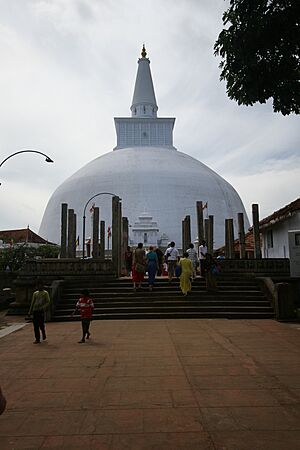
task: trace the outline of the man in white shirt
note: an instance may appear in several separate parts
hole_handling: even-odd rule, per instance
[[[205,276],[205,265],[204,267],[206,255],[208,250],[206,245],[206,241],[204,240],[202,240],[198,250],[199,255],[200,269],[200,276],[203,277]]]
[[[169,282],[171,282],[174,275],[175,269],[178,259],[179,253],[175,246],[175,242],[172,241],[169,246],[165,252],[164,257],[165,255],[165,260],[168,266],[168,276]]]
[[[189,245],[189,247],[186,251],[188,254],[189,255],[188,258],[189,259],[192,261],[193,269],[193,279],[197,278],[196,277],[196,270],[198,261],[196,249],[195,251],[194,246],[191,242]]]

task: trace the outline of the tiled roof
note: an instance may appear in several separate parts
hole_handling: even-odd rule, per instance
[[[245,234],[245,248],[246,252],[253,252],[254,250],[254,241],[253,232],[249,232]],[[240,240],[236,239],[234,241],[234,250],[235,252],[239,252],[239,241]],[[225,246],[223,246],[218,249],[217,248],[217,252],[224,252],[225,250]]]
[[[0,239],[5,243],[11,242],[12,241],[15,243],[22,243],[24,242],[42,244],[47,244],[48,242],[28,228],[24,228],[26,229],[10,230],[6,230],[0,231]]]
[[[263,219],[259,222],[259,226],[263,228],[272,224],[275,222],[278,222],[284,220],[298,211],[300,212],[300,198],[299,198],[294,201],[280,209],[274,212],[270,215]]]

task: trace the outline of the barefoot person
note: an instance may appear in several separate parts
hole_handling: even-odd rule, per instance
[[[149,290],[152,291],[155,283],[155,277],[159,266],[157,253],[154,251],[153,246],[149,246],[149,251],[146,256],[147,263],[147,267],[146,269],[148,273],[148,280]]]
[[[139,289],[141,289],[142,283],[144,280],[146,257],[145,251],[143,248],[143,243],[139,243],[133,254],[132,278],[133,282],[133,286],[134,290]]]
[[[75,311],[72,314],[73,317],[75,313],[78,309],[80,312],[81,319],[82,325],[82,339],[77,343],[85,343],[85,339],[89,339],[90,335],[89,329],[91,320],[93,315],[94,305],[93,301],[90,297],[89,290],[85,289],[81,291],[81,296],[76,305]]]
[[[184,296],[187,296],[187,293],[191,290],[192,286],[191,283],[191,279],[193,275],[193,266],[192,262],[189,258],[189,253],[185,252],[179,262],[179,264],[181,268],[180,283],[180,287],[182,292]]]
[[[167,263],[168,269],[168,275],[169,283],[171,283],[173,277],[175,272],[175,267],[176,267],[179,254],[178,250],[175,246],[175,242],[171,241],[169,245],[164,254],[166,263]]]
[[[42,332],[42,336],[43,340],[46,340],[45,321],[45,311],[49,308],[50,304],[50,299],[49,294],[44,288],[43,284],[40,280],[38,283],[38,288],[33,294],[30,308],[28,314],[28,318],[33,314],[33,324],[34,328],[35,340],[34,344],[40,343],[41,336],[40,335],[40,331]]]
[[[196,249],[195,251],[194,246],[192,242],[191,244],[190,242],[189,247],[186,251],[188,254],[188,258],[192,261],[193,269],[193,279],[197,278],[196,277],[196,272],[198,260],[197,255]]]
[[[216,279],[217,269],[218,266],[215,261],[211,254],[207,253],[206,255],[205,264],[205,269],[206,287],[207,291],[212,292],[214,292],[218,290],[217,281]]]
[[[203,277],[205,276],[205,261],[206,255],[208,251],[207,245],[205,240],[202,240],[198,250],[199,251],[199,255],[200,271],[200,276]]]

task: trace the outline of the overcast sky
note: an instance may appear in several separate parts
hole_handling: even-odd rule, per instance
[[[54,159],[55,164],[47,164],[39,155],[19,155],[6,162],[0,169],[0,229],[24,228],[28,225],[37,232],[46,205],[53,191],[68,177],[92,159],[109,151],[116,145],[113,117],[129,116],[138,59],[144,41],[151,63],[152,74],[160,116],[176,117],[174,143],[177,149],[198,159],[216,171],[234,186],[241,196],[250,219],[251,203],[259,203],[261,218],[299,197],[300,183],[299,116],[273,113],[271,102],[253,107],[242,107],[227,98],[225,83],[219,81],[219,60],[213,54],[213,46],[222,28],[222,14],[228,5],[228,1],[213,0],[0,0],[0,160],[14,152],[27,148],[42,151]]]

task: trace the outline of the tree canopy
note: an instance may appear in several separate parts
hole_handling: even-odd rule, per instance
[[[37,248],[30,247],[25,244],[23,245],[17,246],[9,248],[1,249],[0,254],[0,270],[6,270],[7,266],[11,271],[19,270],[25,262],[26,260],[33,259],[37,257],[42,258],[57,258],[60,251],[60,247],[53,245],[43,245]]]
[[[222,59],[220,64],[221,72],[220,79],[226,81],[227,93],[230,99],[236,100],[238,104],[251,105],[257,102],[265,103],[269,98],[273,98],[273,108],[275,112],[281,112],[284,116],[293,113],[299,114],[300,110],[300,0],[230,0],[230,5],[223,15],[223,25],[226,26],[219,35],[214,47],[215,55],[220,55]]]

